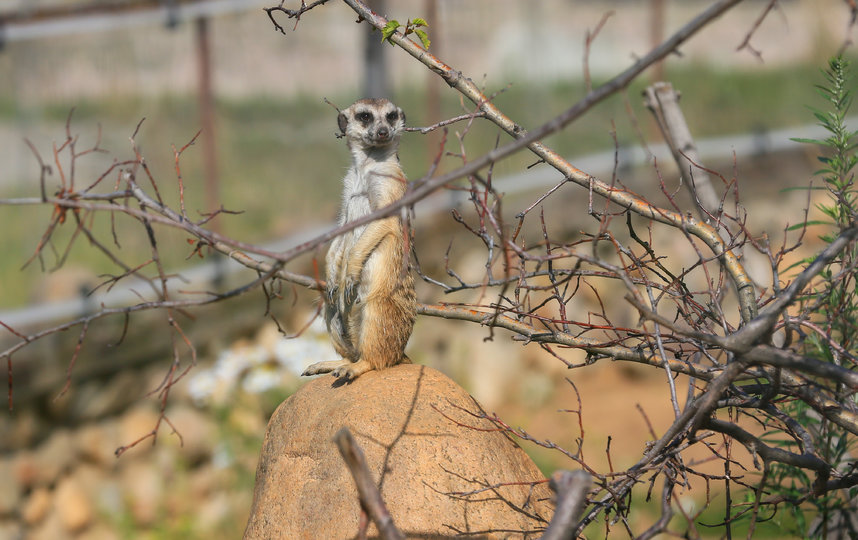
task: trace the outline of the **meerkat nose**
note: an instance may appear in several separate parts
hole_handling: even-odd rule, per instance
[[[386,138],[389,136],[389,132],[388,128],[384,127],[380,127],[377,132],[377,136],[382,138]]]

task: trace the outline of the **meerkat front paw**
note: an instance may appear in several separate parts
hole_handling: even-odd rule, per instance
[[[356,302],[358,297],[359,283],[358,279],[349,276],[344,280],[345,282],[343,286],[343,299],[344,311],[348,312]]]
[[[335,305],[336,301],[336,297],[338,296],[339,292],[339,288],[336,286],[329,286],[326,290],[325,295],[325,299],[328,305]]]
[[[302,372],[302,376],[308,376],[328,373],[340,369],[341,367],[351,365],[350,361],[343,359],[342,360],[324,361],[318,362],[310,365]]]
[[[350,366],[341,366],[330,372],[336,378],[341,380],[346,381],[352,380],[355,376]]]
[[[331,371],[332,375],[343,382],[351,382],[353,381],[363,374],[374,369],[372,365],[365,360],[359,360],[359,361],[342,365],[337,367]]]
[[[321,362],[310,365],[301,373],[301,376],[310,376],[325,373],[320,366]]]

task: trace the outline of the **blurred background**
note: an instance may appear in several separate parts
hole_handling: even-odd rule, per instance
[[[67,125],[79,151],[97,144],[104,150],[75,159],[74,174],[79,185],[92,184],[114,161],[134,158],[130,138],[143,118],[135,140],[168,203],[178,204],[174,151],[202,132],[180,159],[187,208],[195,217],[222,206],[241,214],[219,216],[210,226],[234,239],[285,249],[329,225],[336,216],[341,179],[350,156],[336,136],[336,112],[324,99],[342,108],[364,95],[388,95],[406,111],[409,125],[422,126],[472,110],[454,91],[400,50],[381,43],[344,3],[334,1],[304,14],[299,22],[274,14],[286,33],[278,32],[262,8],[277,5],[275,0],[0,0],[0,200],[39,196],[39,165],[30,144],[53,169],[47,191],[56,190],[59,173],[72,174],[67,154],[55,163],[52,148],[65,140]],[[171,392],[166,411],[183,441],[162,424],[156,446],[146,440],[117,459],[113,453],[156,427],[160,403],[153,395],[171,362],[169,331],[163,313],[134,316],[121,347],[112,346],[124,332],[122,319],[94,324],[76,362],[69,391],[58,398],[80,330],[57,333],[16,353],[9,363],[15,408],[0,414],[0,479],[0,526],[0,538],[234,538],[241,535],[250,505],[257,453],[268,416],[298,385],[302,366],[333,354],[318,320],[298,339],[285,339],[266,312],[265,298],[259,293],[195,311],[196,318],[181,321],[198,351],[199,363]],[[788,139],[814,134],[809,106],[822,106],[813,85],[821,82],[820,68],[856,33],[843,0],[779,0],[742,50],[740,46],[770,2],[747,0],[708,27],[672,56],[545,143],[583,170],[610,179],[616,154],[624,185],[664,205],[651,155],[668,182],[677,174],[640,96],[647,83],[668,79],[682,94],[682,107],[706,164],[737,180],[751,232],[779,242],[785,226],[802,221],[808,194],[784,190],[807,184],[815,169],[815,149]],[[710,4],[691,0],[517,1],[511,0],[376,0],[375,10],[397,20],[426,18],[433,54],[480,84],[506,114],[526,128],[539,126],[586,95],[585,40],[608,15],[586,56],[593,87],[619,73]],[[615,466],[626,466],[638,457],[649,434],[641,417],[629,412],[639,403],[657,430],[672,418],[662,374],[632,367],[598,366],[572,372],[551,356],[517,345],[500,332],[492,341],[480,326],[425,319],[419,320],[408,355],[443,370],[511,424],[572,448],[579,433],[559,410],[576,406],[576,396],[564,378],[570,372],[583,398],[587,448],[597,465],[612,434]],[[65,256],[74,226],[58,231],[52,251],[22,267],[37,247],[52,214],[49,207],[0,205],[0,320],[22,332],[48,327],[97,307],[90,293],[116,267],[82,240]],[[486,263],[448,213],[464,197],[448,192],[416,206],[417,244],[424,270],[443,279],[443,254],[451,242],[459,274],[478,280]],[[494,166],[493,176],[510,217],[562,179],[522,152]],[[184,234],[159,230],[160,248],[168,269],[197,284],[239,282],[248,276],[211,257],[190,260]],[[284,286],[270,310],[288,334],[313,320],[316,295]],[[440,152],[441,134],[404,134],[399,154],[411,179],[423,178]],[[545,204],[568,232],[592,225],[580,192],[571,189]],[[473,158],[497,144],[497,130],[477,121],[461,145],[452,126],[444,150]],[[144,231],[119,223],[117,253],[132,261],[148,257]],[[525,447],[546,474],[568,464],[556,453]],[[436,288],[420,284],[421,302],[469,301],[468,293],[445,296]],[[762,284],[771,282],[766,260],[749,258],[749,269]],[[302,258],[292,269],[310,274],[324,251]],[[113,290],[107,303],[134,301],[133,286]],[[92,228],[110,238],[109,218],[99,215]],[[445,155],[437,172],[453,170],[462,159]],[[3,350],[16,341],[9,332],[0,337]]]

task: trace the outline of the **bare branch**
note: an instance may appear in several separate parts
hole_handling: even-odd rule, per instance
[[[475,112],[458,116],[445,120],[436,123],[425,127],[408,127],[404,128],[404,131],[409,132],[417,132],[422,134],[426,134],[437,129],[462,121],[469,120],[476,118],[483,118],[487,115],[482,111],[475,111]]]
[[[386,540],[401,540],[405,538],[400,531],[396,528],[369,470],[363,452],[347,428],[343,426],[334,436],[334,440],[355,482],[361,503],[361,507],[365,510],[376,526],[381,537]]]
[[[314,8],[327,2],[329,0],[316,0],[307,6],[306,0],[301,0],[301,5],[299,9],[293,10],[283,7],[286,0],[281,0],[279,6],[268,8],[262,8],[267,14],[275,29],[286,36],[285,28],[278,23],[274,15],[275,12],[282,12],[290,19],[295,19],[295,24],[293,28],[293,32],[297,27],[297,25],[300,20],[302,14]]]
[[[731,337],[737,346],[747,346],[756,341],[770,331],[784,311],[807,286],[809,282],[813,278],[843,250],[858,237],[858,227],[851,227],[842,231],[792,282],[781,294],[741,330]]]
[[[750,41],[753,36],[771,10],[777,5],[778,0],[770,0],[763,11],[753,24],[751,29],[747,33],[745,37],[736,50],[739,51],[746,49],[761,62],[763,60],[761,52],[751,46]]]
[[[699,217],[712,225],[711,215],[717,222],[721,212],[721,199],[716,193],[707,173],[695,165],[701,162],[697,149],[679,104],[679,95],[668,82],[658,82],[646,88],[644,93],[646,105],[656,118],[657,122],[678,166],[685,185],[689,190],[696,204]]]
[[[592,480],[587,472],[578,470],[573,472],[567,471],[558,471],[551,478],[550,486],[557,494],[557,501],[555,513],[541,540],[570,540],[574,538],[576,521],[586,501],[586,495],[590,488]]]

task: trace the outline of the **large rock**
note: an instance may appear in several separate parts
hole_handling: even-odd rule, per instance
[[[390,369],[366,373],[350,384],[340,385],[329,375],[311,381],[279,406],[269,423],[258,467],[253,505],[244,538],[337,539],[355,538],[359,530],[360,506],[354,482],[331,438],[342,426],[348,427],[363,450],[396,526],[409,537],[428,538],[451,537],[466,533],[469,538],[534,538],[546,525],[552,514],[549,489],[540,471],[516,443],[488,421],[468,413],[482,413],[479,404],[450,379],[432,368],[414,365],[400,365]],[[378,534],[373,525],[369,528],[370,538]],[[535,485],[515,483],[544,481]]]

